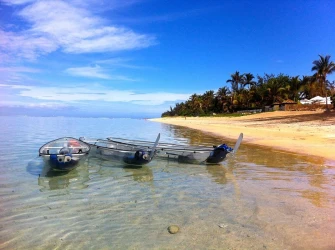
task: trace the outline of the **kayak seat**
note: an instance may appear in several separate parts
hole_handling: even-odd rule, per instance
[[[70,149],[68,147],[64,147],[60,149],[59,154],[63,155],[70,154]]]

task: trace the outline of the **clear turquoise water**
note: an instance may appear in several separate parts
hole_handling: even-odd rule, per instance
[[[160,132],[162,141],[194,145],[213,145],[225,142],[233,146],[234,141],[188,129],[142,120],[130,119],[10,117],[0,117],[1,132],[0,165],[0,249],[208,249],[335,249],[335,165],[320,158],[305,157],[242,143],[237,155],[228,157],[221,165],[189,165],[155,159],[149,164],[141,168],[128,168],[118,163],[89,158],[70,173],[51,173],[38,156],[38,148],[50,140],[65,136],[79,137],[83,136],[105,138],[110,136],[149,140],[153,141]],[[179,225],[180,231],[172,236],[167,230],[169,225]]]

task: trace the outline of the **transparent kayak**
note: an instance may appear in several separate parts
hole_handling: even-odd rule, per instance
[[[42,146],[39,150],[39,156],[40,156],[51,165],[52,168],[59,170],[63,170],[67,171],[72,169],[76,167],[80,160],[81,160],[87,156],[90,150],[90,146],[85,143],[80,141],[77,139],[69,137],[64,137],[49,142]]]
[[[225,144],[220,145],[211,147],[197,146],[187,146],[175,144],[167,143],[158,143],[156,147],[155,153],[157,157],[164,158],[170,160],[175,160],[182,163],[201,164],[201,163],[210,164],[216,164],[222,162],[226,157],[227,153],[236,153],[239,146],[243,138],[243,134],[241,133],[233,149]],[[153,143],[148,141],[134,140],[119,138],[107,137],[109,147],[121,148],[125,149],[130,148],[140,148],[145,150],[149,150],[153,147]]]
[[[121,162],[132,165],[143,165],[148,163],[154,158],[155,152],[155,148],[158,143],[160,137],[160,133],[154,143],[153,141],[150,148],[134,145],[121,144],[119,145],[109,141],[109,140],[89,138],[85,137],[80,137],[79,140],[89,145],[91,149],[90,156],[101,158],[107,160],[121,161]]]

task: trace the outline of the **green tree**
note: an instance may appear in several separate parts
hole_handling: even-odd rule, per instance
[[[301,95],[304,99],[305,98],[309,99],[313,97],[312,94],[313,94],[312,91],[312,77],[310,76],[303,76],[302,80],[301,81],[302,88],[301,91]]]
[[[227,83],[229,82],[231,83],[232,91],[232,95],[233,99],[232,102],[234,103],[235,100],[240,99],[238,95],[239,95],[240,91],[241,90],[243,89],[244,77],[243,73],[241,76],[240,74],[237,70],[235,73],[231,75],[231,79],[229,79],[226,81]],[[239,86],[240,84],[240,88]]]
[[[188,103],[189,109],[191,114],[194,115],[199,115],[203,114],[201,98],[202,97],[196,94],[192,94],[188,101]]]
[[[229,88],[225,87],[221,87],[223,88],[219,88],[215,95],[216,105],[216,111],[219,112],[226,112],[228,111],[231,104],[230,99],[231,101],[230,92]]]
[[[243,75],[244,77],[243,73],[241,76],[240,74],[237,70],[234,74],[231,74],[231,79],[229,79],[226,81],[227,83],[229,82],[231,83],[232,91],[234,92],[238,92],[242,87],[244,82],[244,78]],[[242,86],[240,87],[239,88],[239,83]]]
[[[287,98],[287,93],[289,90],[289,77],[282,74],[281,74],[276,77],[268,78],[264,86],[266,90],[265,94],[266,96],[265,100],[266,100],[268,105],[270,105],[277,101],[280,102]]]
[[[335,108],[335,81],[331,82],[327,81],[328,83],[329,88],[330,92],[331,99],[330,97],[331,101],[332,99],[333,108]]]
[[[324,57],[320,55],[319,56],[319,60],[317,60],[313,61],[313,65],[314,65],[311,70],[316,72],[315,75],[323,89],[324,89],[326,97],[326,109],[328,110],[328,98],[327,92],[326,79],[328,74],[332,74],[335,70],[335,63],[331,61],[330,62],[330,57],[331,56],[327,55]]]
[[[176,103],[176,105],[174,109],[174,114],[180,116],[188,115],[188,111],[186,107],[185,103],[181,102],[183,103]]]
[[[258,75],[257,77],[257,81],[256,86],[260,86],[264,84],[264,78]]]
[[[207,114],[213,111],[214,101],[214,91],[212,90],[208,91],[206,91],[201,97],[202,103],[202,107],[203,111]]]
[[[302,82],[299,78],[299,76],[294,76],[296,77],[291,77],[290,82],[290,98],[291,98],[296,102],[298,101],[299,97],[299,91],[300,91],[302,86]]]
[[[244,83],[243,81],[244,86],[248,86],[247,85],[249,86],[249,91],[251,87],[256,85],[256,82],[252,80],[255,78],[253,74],[249,73],[245,73],[247,74],[244,74]]]
[[[244,74],[244,80],[243,84],[244,86],[248,86],[248,90],[247,91],[243,91],[244,99],[245,97],[247,104],[248,109],[249,107],[250,99],[252,98],[254,91],[251,91],[251,90],[255,85],[256,87],[256,82],[252,80],[255,78],[253,74],[249,73],[245,73],[247,74]]]

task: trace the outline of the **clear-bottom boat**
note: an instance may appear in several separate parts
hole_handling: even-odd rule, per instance
[[[44,160],[50,164],[53,169],[62,170],[68,171],[76,167],[80,160],[81,160],[87,156],[90,150],[90,146],[85,143],[78,140],[74,138],[68,137],[64,137],[49,142],[42,146],[39,150],[39,156],[43,157]]]
[[[182,163],[188,163],[199,164],[203,163],[208,164],[216,164],[222,162],[226,157],[227,153],[236,153],[238,149],[243,138],[243,134],[241,133],[233,149],[226,144],[222,144],[218,146],[209,147],[199,146],[187,146],[175,144],[165,143],[159,143],[155,148],[155,153],[157,157],[164,158],[170,160],[175,160]],[[128,139],[118,138],[109,137],[107,142],[105,141],[106,145],[111,148],[121,148],[125,150],[130,149],[136,149],[151,150],[153,147],[153,143],[148,141],[132,140]]]
[[[95,139],[84,137],[80,137],[79,140],[89,145],[91,150],[89,155],[95,157],[101,158],[107,160],[121,161],[126,164],[132,165],[136,165],[140,166],[148,163],[152,160],[155,154],[157,144],[160,138],[160,134],[159,133],[155,142],[151,142],[151,148],[134,145],[130,145],[122,144],[118,145],[108,140],[100,139]]]

